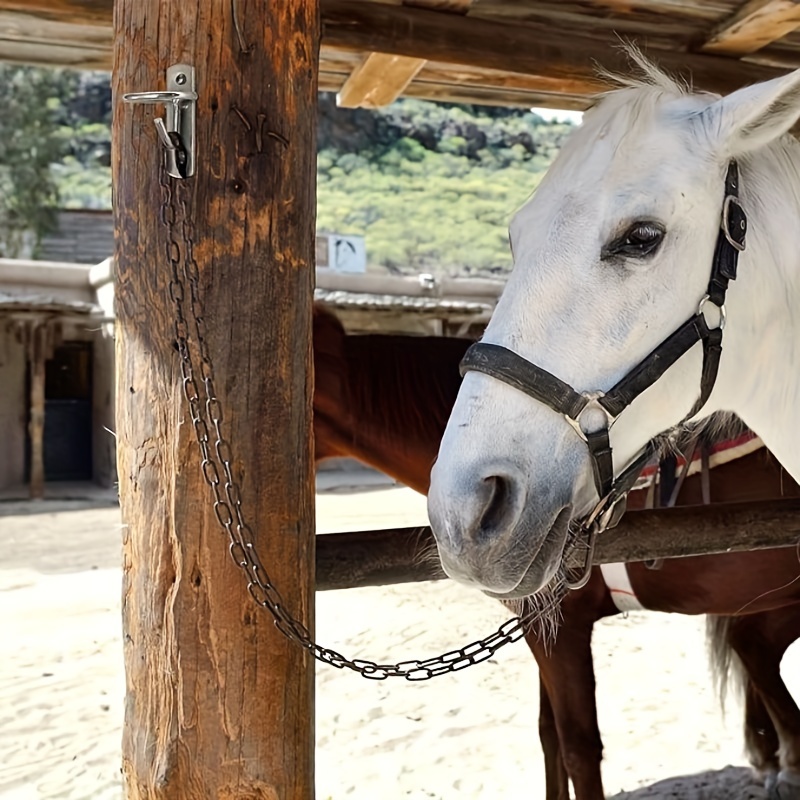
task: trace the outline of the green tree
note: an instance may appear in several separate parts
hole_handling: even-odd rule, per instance
[[[533,191],[571,129],[569,124],[547,122],[528,110],[434,103],[408,98],[378,110],[338,108],[332,94],[319,95],[318,229],[366,236],[369,269],[446,274],[503,273],[512,266],[506,232],[510,216]],[[0,67],[0,256],[18,255],[23,247],[37,244],[54,223],[56,205],[67,208],[111,208],[110,127],[112,107],[108,74]]]
[[[35,252],[44,235],[54,227],[59,194],[49,165],[62,159],[68,143],[60,128],[63,111],[61,98],[73,94],[77,80],[76,74],[62,70],[49,70],[0,64],[0,106],[3,110],[0,120],[0,257],[18,257],[28,244]]]

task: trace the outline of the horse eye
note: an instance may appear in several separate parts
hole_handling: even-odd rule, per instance
[[[604,247],[601,256],[606,259],[613,256],[644,257],[654,253],[664,238],[664,230],[658,223],[639,221],[630,226],[627,231]]]

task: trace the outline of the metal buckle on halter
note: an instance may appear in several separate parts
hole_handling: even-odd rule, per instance
[[[594,527],[597,532],[601,532],[616,527],[625,511],[627,502],[627,495],[625,494],[612,500],[610,496],[608,496],[598,503],[582,524],[582,528],[589,529]]]
[[[741,252],[745,249],[746,243],[745,239],[747,227],[746,216],[742,205],[738,197],[733,195],[728,194],[724,199],[721,222],[721,228],[728,243],[738,251]],[[734,204],[738,207],[740,213],[738,221],[739,231],[731,230],[731,205]],[[740,239],[735,238],[736,233],[739,233]]]
[[[721,331],[723,331],[725,327],[727,317],[725,304],[718,305],[712,301],[709,294],[705,294],[698,305],[697,314],[703,316],[708,326],[709,330],[714,330],[712,326],[708,325],[708,321],[703,312],[703,310],[707,303],[711,303],[719,312],[719,321],[717,327]]]
[[[605,429],[609,431],[618,417],[610,413],[599,401],[606,394],[601,391],[595,391],[593,392],[584,392],[580,394],[588,401],[574,419],[565,413],[564,416],[567,421],[584,443],[588,442],[586,433],[582,427],[580,421],[585,412],[596,409],[600,410],[604,415],[606,419]]]
[[[627,499],[625,494],[613,500],[608,496],[598,503],[591,513],[581,525],[581,533],[586,532],[587,536],[585,557],[580,567],[581,572],[575,580],[565,579],[565,587],[573,591],[583,588],[588,582],[591,576],[597,536],[604,531],[614,527],[618,524],[626,509]]]

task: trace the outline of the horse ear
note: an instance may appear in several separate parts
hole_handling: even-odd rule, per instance
[[[726,157],[734,157],[762,147],[788,132],[800,116],[800,70],[796,70],[788,75],[741,89],[717,101],[703,111],[700,116],[704,127],[717,141],[717,145],[725,151]]]

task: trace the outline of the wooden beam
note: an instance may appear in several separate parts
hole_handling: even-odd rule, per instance
[[[64,67],[81,70],[96,70],[109,72],[111,70],[112,54],[110,48],[101,50],[82,47],[63,47],[56,45],[4,40],[0,34],[0,61],[12,64],[53,68]]]
[[[129,800],[194,800],[248,798],[311,800],[314,794],[314,663],[309,653],[287,640],[249,594],[244,574],[228,555],[228,538],[216,519],[213,494],[201,475],[200,449],[185,399],[176,342],[201,314],[235,478],[241,489],[242,508],[262,561],[282,593],[286,608],[313,632],[314,496],[310,438],[311,392],[311,315],[313,291],[318,37],[318,9],[314,0],[236,0],[228,4],[166,0],[115,0],[113,161],[117,252],[117,448],[124,541],[123,614],[126,691],[122,768]],[[152,121],[164,108],[123,104],[122,93],[164,90],[166,68],[180,62],[197,66],[197,173],[186,181],[158,177],[164,154]],[[205,391],[194,338],[195,376],[201,398]],[[186,323],[177,323],[173,298],[182,297]],[[171,289],[173,258],[184,290]],[[222,458],[228,447],[215,448],[213,432],[209,452]],[[197,278],[192,291],[183,269]],[[170,193],[172,211],[161,211]]]
[[[800,499],[763,501],[751,503],[737,503],[643,511],[630,511],[617,527],[604,533],[598,540],[593,563],[598,564],[649,560],[793,546],[800,540]]]
[[[391,104],[403,93],[414,78],[426,63],[426,59],[412,58],[404,56],[373,52],[369,54],[350,75],[337,95],[337,105],[346,108],[377,108]]]
[[[591,105],[592,98],[584,95],[542,94],[504,89],[503,87],[486,87],[450,84],[436,84],[417,80],[408,87],[405,96],[433,101],[475,104],[504,107],[516,107],[528,109],[538,107],[584,111]]]
[[[402,7],[354,0],[321,0],[324,43],[328,46],[360,51],[375,51],[455,64],[468,64],[479,68],[546,76],[551,79],[565,79],[573,87],[582,81],[589,95],[598,84],[597,65],[626,73],[630,66],[626,57],[613,43],[538,26],[516,25],[454,15],[446,15],[423,9]],[[759,81],[777,77],[786,73],[770,67],[743,63],[719,56],[659,50],[650,54],[659,65],[668,70],[690,78],[695,88],[725,93]]]
[[[716,28],[702,48],[702,52],[739,56],[755,52],[790,33],[800,25],[800,2],[796,0],[749,0],[738,11]]]
[[[111,18],[113,11],[114,0],[1,0],[0,9],[11,11],[16,11],[38,16],[46,20],[56,20],[67,23],[81,25],[88,25],[111,26]]]
[[[375,530],[318,535],[316,545],[316,591],[389,585],[404,583],[446,579],[437,556],[435,543],[429,527]],[[421,557],[425,553],[433,554],[431,558]]]
[[[409,7],[424,8],[430,10],[448,13],[463,14],[469,13],[468,12],[473,0],[402,0],[402,5]]]
[[[640,561],[704,554],[795,546],[800,539],[800,499],[627,512],[618,527],[599,536],[593,564]],[[436,546],[429,528],[406,528],[363,532],[318,535],[317,540],[317,590],[326,590],[446,579],[436,556]]]
[[[111,70],[111,33],[110,16],[105,25],[91,24],[80,24],[46,17],[41,13],[31,13],[5,9],[6,0],[0,0],[0,57],[7,62],[48,66],[61,65],[78,68]]]
[[[337,106],[353,108],[359,107],[375,108],[391,104],[400,97],[425,64],[427,59],[374,52],[369,54],[350,75],[337,96]],[[403,0],[404,5],[449,13],[466,14],[472,0]]]
[[[478,69],[470,65],[455,65],[428,61],[418,76],[417,83],[423,83],[427,81],[449,83],[456,85],[505,88],[533,93],[549,93],[561,95],[590,96],[608,88],[601,78],[597,78],[588,86],[586,79],[571,81],[564,78],[550,78],[544,75],[527,75],[511,72],[503,72],[494,70]]]
[[[332,48],[363,53],[375,52],[455,65],[469,65],[472,70],[495,70],[502,73],[545,77],[550,85],[563,80],[565,94],[591,95],[604,86],[597,73],[598,64],[611,70],[627,71],[629,65],[616,39],[605,39],[604,34],[575,36],[570,30],[549,25],[516,24],[442,13],[430,10],[354,0],[320,0],[323,29],[323,43]],[[652,49],[649,54],[664,68],[691,78],[697,88],[727,93],[744,85],[784,75],[786,69],[760,63],[744,63],[710,53],[688,53]],[[43,19],[67,21],[110,28],[113,0],[0,0],[0,10],[12,10]],[[31,50],[20,50],[24,37],[20,37],[14,46],[17,60],[23,60],[29,53],[48,63],[44,45],[60,46],[60,39],[41,41]],[[92,40],[91,62],[100,65],[100,44],[95,36]],[[444,87],[430,88],[434,96],[441,98],[449,94]],[[491,88],[476,90],[473,94],[491,96]],[[466,97],[470,92],[456,88],[454,96]],[[67,53],[72,63],[78,64],[80,59]],[[513,99],[515,92],[498,92]],[[409,93],[424,96],[423,89]],[[418,78],[408,89],[417,89]],[[549,88],[556,96],[563,92]],[[109,34],[108,53],[112,50]]]
[[[404,93],[405,97],[416,97],[424,100],[457,103],[476,104],[509,108],[516,107],[527,109],[538,107],[584,111],[591,105],[592,97],[578,95],[542,94],[520,90],[505,89],[501,86],[473,86],[469,84],[449,84],[418,80],[413,81]],[[339,92],[343,82],[342,77],[326,73],[320,73],[320,91]]]
[[[523,107],[544,106],[582,110],[588,107],[594,94],[608,87],[599,79],[591,86],[584,81],[569,82],[563,79],[552,79],[542,76],[481,69],[467,65],[428,61],[404,92],[405,96],[447,101]],[[360,56],[351,51],[327,47],[322,43],[320,66],[320,91],[340,92],[349,74],[360,64]]]

